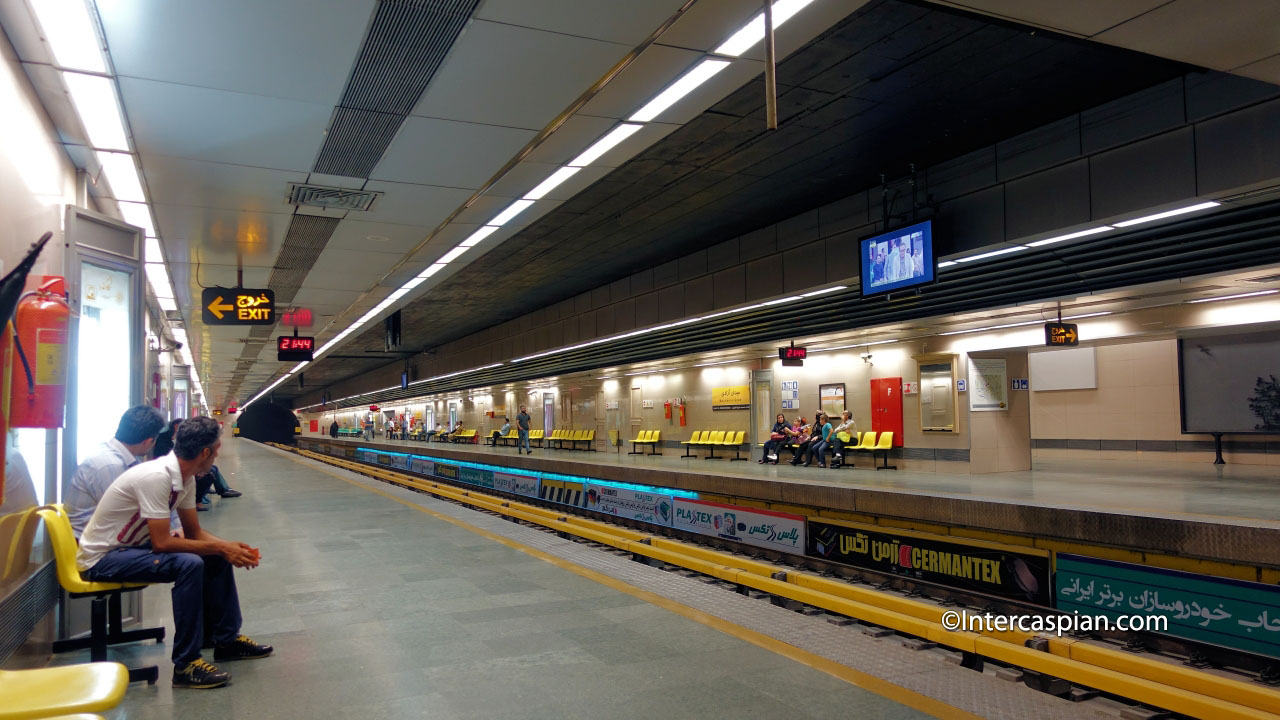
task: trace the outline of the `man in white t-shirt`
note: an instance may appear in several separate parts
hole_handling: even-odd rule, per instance
[[[256,568],[260,559],[257,551],[244,543],[223,540],[202,529],[195,509],[195,477],[210,470],[220,447],[220,427],[212,418],[197,417],[182,421],[175,433],[173,453],[126,470],[108,487],[83,533],[77,556],[77,565],[86,580],[109,582],[171,582],[175,630],[172,658],[175,664],[173,687],[212,688],[227,684],[230,674],[201,659],[201,646],[213,645],[215,661],[267,657],[273,650],[239,633],[242,621],[233,568]],[[169,531],[170,509],[176,509],[186,537],[173,537]]]

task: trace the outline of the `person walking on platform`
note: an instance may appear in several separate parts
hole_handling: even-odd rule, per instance
[[[94,454],[79,464],[72,478],[66,497],[66,507],[75,535],[80,537],[107,489],[125,470],[140,463],[141,458],[155,449],[158,456],[167,453],[167,449],[162,452],[157,440],[166,425],[163,414],[151,406],[141,405],[128,409],[121,417],[114,436],[103,443]]]
[[[201,658],[201,646],[213,645],[215,662],[268,657],[274,650],[240,633],[242,619],[233,569],[258,567],[259,552],[245,543],[224,540],[202,529],[195,508],[195,477],[211,470],[220,448],[220,427],[212,418],[198,417],[185,420],[177,429],[173,453],[139,465],[123,473],[103,496],[82,537],[75,562],[87,580],[97,582],[171,582],[175,631],[173,652],[173,687],[214,688],[228,683],[231,675]],[[169,532],[169,512],[175,508],[183,526],[185,538],[172,537]]]
[[[522,405],[516,419],[519,439],[518,442],[518,453],[525,453],[532,454],[529,438],[531,423],[531,418],[527,411],[526,406]]]

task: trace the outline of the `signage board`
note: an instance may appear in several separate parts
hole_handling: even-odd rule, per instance
[[[798,409],[798,380],[781,381],[781,408],[785,410],[791,410]]]
[[[278,320],[274,305],[274,291],[270,289],[226,288],[211,287],[203,289],[201,298],[202,320],[205,325],[274,325]]]
[[[713,388],[712,393],[712,410],[737,410],[750,408],[750,400],[749,385]]]
[[[1120,615],[1164,616],[1168,622],[1166,634],[1280,659],[1280,587],[1276,586],[1073,555],[1058,552],[1055,579],[1055,607],[1064,611],[1107,615],[1117,619]]]
[[[671,495],[587,482],[583,482],[584,503],[583,507],[587,509],[637,520],[668,526],[672,525],[673,499]]]
[[[292,309],[283,311],[280,316],[282,325],[293,327],[310,327],[313,323],[313,312],[308,308],[294,308]]]
[[[673,528],[675,528],[790,553],[800,553],[804,552],[805,520],[803,516],[692,499],[674,498]]]
[[[494,475],[492,471],[464,466],[459,469],[458,481],[464,482],[486,488],[494,488]]]
[[[970,411],[999,411],[1008,409],[1008,383],[1006,359],[987,359],[970,357],[969,362]]]
[[[1045,345],[1051,347],[1075,347],[1079,345],[1078,325],[1073,323],[1045,323]]]
[[[898,575],[974,592],[1047,606],[1053,600],[1050,585],[1050,559],[1047,551],[1024,547],[840,521],[809,519],[807,531],[807,555],[888,574]]]
[[[456,466],[443,464],[438,462],[434,464],[434,475],[451,480],[457,480],[459,476],[459,468]]]
[[[540,489],[539,478],[530,476],[499,472],[493,472],[493,489],[536,498],[539,497]]]
[[[278,361],[285,362],[312,361],[316,338],[303,336],[280,336],[277,342],[277,349]]]

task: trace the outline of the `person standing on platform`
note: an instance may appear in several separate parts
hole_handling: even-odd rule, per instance
[[[72,527],[77,537],[81,535],[107,489],[125,470],[140,463],[142,458],[155,448],[160,455],[157,439],[166,425],[163,415],[155,407],[140,405],[129,409],[122,415],[113,438],[108,439],[98,447],[94,454],[79,464],[71,480],[65,502]]]
[[[527,411],[526,406],[521,405],[519,413],[516,418],[518,435],[518,453],[525,453],[532,454],[529,438],[531,423],[531,418]]]
[[[373,437],[374,425],[372,418],[367,416],[363,421],[364,439],[367,441],[372,441]]]
[[[175,434],[174,453],[133,467],[122,475],[106,491],[83,534],[75,562],[87,580],[95,582],[171,582],[175,628],[173,687],[210,688],[226,685],[231,676],[201,658],[201,647],[212,643],[215,662],[266,657],[273,650],[240,633],[242,620],[233,569],[258,567],[259,552],[245,543],[224,540],[202,529],[195,508],[195,477],[211,470],[220,448],[220,429],[216,421],[203,416],[184,420]],[[172,537],[169,532],[169,513],[176,509],[183,526],[185,538]]]
[[[329,428],[329,434],[331,438],[337,438],[338,436],[339,427],[338,423],[335,418],[332,422]]]

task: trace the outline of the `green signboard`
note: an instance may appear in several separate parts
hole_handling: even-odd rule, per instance
[[[1059,553],[1055,577],[1055,607],[1062,610],[1117,618],[1122,615],[1165,616],[1168,623],[1167,634],[1271,657],[1280,657],[1280,587]]]

